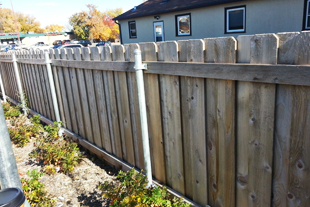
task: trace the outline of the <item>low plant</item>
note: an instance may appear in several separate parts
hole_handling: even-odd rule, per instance
[[[40,178],[43,174],[34,169],[35,170],[29,171],[28,170],[27,175],[31,178],[29,179],[22,178],[21,180],[22,186],[26,199],[30,202],[31,206],[36,207],[44,206],[49,207],[55,206],[56,203],[55,200],[50,197],[46,192],[44,183],[40,183]]]
[[[38,147],[34,151],[30,153],[30,156],[35,158],[40,161],[44,164],[43,172],[50,174],[57,172],[65,172],[63,173],[71,172],[77,164],[81,161],[82,155],[79,149],[77,144],[65,137],[60,136],[54,137],[55,133],[51,133],[54,134],[49,136],[40,138],[34,144]]]
[[[42,134],[42,128],[41,124],[37,123],[36,119],[38,119],[39,115],[33,118],[33,116],[29,121],[26,116],[19,116],[18,118],[14,119],[10,119],[10,123],[9,132],[11,138],[14,144],[15,144],[19,147],[23,147],[24,146],[29,142],[32,137],[40,137]]]
[[[163,188],[157,186],[155,187],[146,188],[148,182],[147,178],[143,174],[136,171],[133,167],[130,171],[126,172],[120,171],[116,178],[121,182],[117,184],[105,182],[105,183],[99,186],[99,188],[103,193],[103,197],[113,200],[110,204],[111,207],[123,207],[128,206],[145,207],[152,206],[157,207],[161,206],[166,207],[189,207],[191,204],[186,203],[181,199],[177,198],[173,196],[167,192],[167,188],[163,187]]]
[[[19,117],[21,113],[20,108],[19,106],[14,106],[16,107],[11,106],[9,102],[6,102],[2,103],[2,105],[4,113],[6,119],[9,119]]]
[[[59,135],[59,131],[60,127],[62,124],[62,122],[54,122],[54,124],[45,126],[44,127],[45,130],[49,135],[50,136],[54,138],[57,138]]]

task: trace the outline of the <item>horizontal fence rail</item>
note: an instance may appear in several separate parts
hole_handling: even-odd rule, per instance
[[[144,169],[141,128],[137,85],[134,67],[134,49],[142,50],[142,61],[147,64],[147,69],[144,73],[144,86],[146,101],[153,178],[202,206],[246,207],[251,206],[310,206],[310,86],[310,32],[290,33],[247,35],[240,36],[236,39],[232,37],[214,38],[120,45],[74,49],[49,50],[60,116],[65,128],[101,149],[134,167]],[[27,99],[28,107],[55,122],[55,113],[43,50],[16,53],[23,89]],[[0,53],[0,70],[6,96],[20,102],[11,53]]]

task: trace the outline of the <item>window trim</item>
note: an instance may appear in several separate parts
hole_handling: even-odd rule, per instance
[[[225,8],[225,34],[236,33],[245,33],[246,31],[246,6],[244,5],[240,5],[242,6],[238,6]],[[238,10],[243,10],[244,19],[243,20],[243,29],[229,30],[229,24],[228,26],[229,20],[229,15],[228,15],[230,11],[235,11]]]
[[[180,37],[185,36],[191,36],[192,34],[192,30],[191,17],[191,13],[184,13],[186,14],[181,14],[175,15],[175,22],[176,36]],[[179,33],[179,29],[178,18],[183,16],[189,16],[190,21],[189,22],[190,26],[189,24],[189,33],[183,34]]]
[[[308,22],[308,18],[306,17],[310,16],[310,13],[308,16],[308,14],[310,11],[310,9],[309,4],[310,0],[305,0],[304,9],[304,17],[303,26],[303,30],[310,30],[310,27],[307,27]]]
[[[135,30],[136,34],[136,36],[132,36],[131,34],[131,30],[132,31],[130,26],[133,22],[135,24],[135,28],[137,26],[135,21],[128,21],[129,36],[130,39],[134,39],[137,38],[137,27]]]

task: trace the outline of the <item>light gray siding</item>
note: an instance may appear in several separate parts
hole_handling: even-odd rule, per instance
[[[246,34],[273,33],[284,32],[301,31],[303,27],[304,4],[304,0],[251,0],[247,1],[242,1],[234,3],[196,9],[164,14],[159,14],[160,18],[159,20],[154,19],[154,15],[145,17],[135,18],[137,19],[120,20],[123,44],[142,42],[154,42],[153,26],[153,22],[160,21],[164,22],[165,41],[188,39],[197,39],[210,37],[233,36],[237,36],[241,34]],[[235,33],[225,34],[225,8],[246,5],[246,33]],[[186,13],[191,13],[192,36],[176,36],[175,15]],[[133,39],[129,39],[128,21],[136,21],[137,33],[137,38]]]

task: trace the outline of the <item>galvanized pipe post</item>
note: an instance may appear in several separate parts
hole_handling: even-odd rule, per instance
[[[148,130],[147,117],[146,108],[145,93],[144,86],[143,73],[143,69],[146,69],[146,64],[142,64],[142,59],[141,50],[137,49],[135,51],[134,49],[135,58],[135,62],[134,69],[136,70],[136,74],[138,93],[139,104],[140,116],[142,135],[144,159],[145,168],[148,181],[148,183],[147,187],[150,187],[152,184],[152,172],[151,161],[150,152],[149,139]]]
[[[22,191],[22,186],[20,180],[18,171],[15,158],[13,151],[9,134],[5,118],[4,113],[2,106],[0,108],[0,162],[0,179],[1,187],[3,188],[16,187],[21,189]]]
[[[53,75],[51,67],[51,60],[49,59],[49,55],[48,51],[45,51],[44,53],[45,57],[45,61],[47,69],[48,75],[50,86],[52,97],[54,108],[56,120],[58,122],[62,121],[60,119],[60,115],[59,111],[58,102],[56,94],[56,91],[54,81]]]
[[[26,113],[27,115],[27,112],[25,100],[22,87],[20,75],[19,71],[16,57],[15,53],[12,53],[12,59],[15,72],[17,83],[18,88],[19,92],[22,105],[22,107],[25,115]]]
[[[3,97],[3,101],[6,102],[6,96],[3,83],[2,78],[1,71],[0,74],[0,85]],[[0,62],[0,70],[2,70],[2,65]]]

